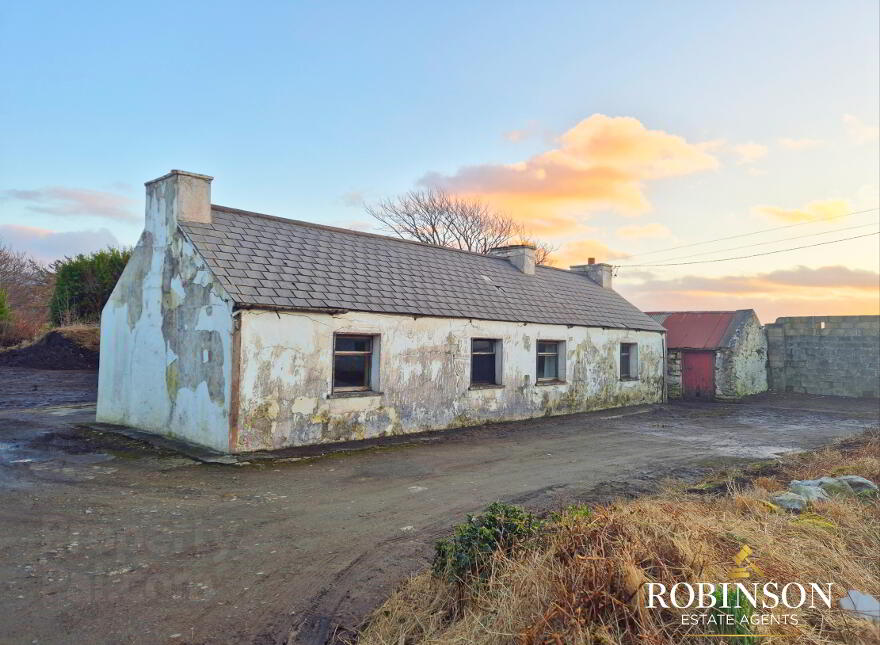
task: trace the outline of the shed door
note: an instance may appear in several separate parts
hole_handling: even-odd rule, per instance
[[[682,358],[682,393],[684,398],[693,399],[713,399],[715,390],[714,377],[714,351],[684,351]]]

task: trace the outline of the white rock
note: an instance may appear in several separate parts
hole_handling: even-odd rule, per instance
[[[868,618],[876,622],[880,622],[880,601],[873,597],[856,590],[849,590],[846,596],[839,601],[840,608],[859,614],[862,618]]]

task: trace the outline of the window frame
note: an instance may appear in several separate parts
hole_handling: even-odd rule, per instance
[[[632,342],[621,342],[618,355],[619,371],[619,379],[622,381],[635,381],[639,380],[639,366],[638,343]],[[623,374],[623,359],[625,346],[627,348],[626,353],[628,359],[627,374]]]
[[[536,363],[535,380],[536,384],[544,384],[564,382],[564,367],[560,362],[560,355],[564,361],[564,341],[549,339],[540,339],[536,341]],[[543,377],[539,376],[539,365],[541,356],[556,356],[556,375],[552,377]],[[543,343],[550,343],[555,345],[555,352],[540,352],[540,345]]]
[[[503,387],[502,370],[502,352],[503,344],[501,339],[481,337],[472,337],[470,340],[470,388],[475,389],[497,387]],[[494,378],[493,382],[484,381],[474,382],[474,355],[483,356],[494,356],[494,361],[493,374]],[[487,341],[492,343],[492,352],[474,352],[474,344],[477,341]]]
[[[351,393],[368,392],[373,391],[374,379],[374,354],[377,348],[376,337],[374,334],[342,332],[344,333],[333,333],[331,388],[331,392],[336,393]],[[362,355],[366,356],[365,371],[365,385],[361,386],[346,386],[340,387],[336,386],[336,360],[337,356],[360,356]],[[348,351],[350,350],[337,351],[336,346],[337,338],[366,338],[369,342],[369,351]]]

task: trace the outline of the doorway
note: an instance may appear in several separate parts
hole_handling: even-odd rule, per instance
[[[682,397],[688,399],[714,400],[715,389],[714,374],[715,351],[683,351],[682,356]]]

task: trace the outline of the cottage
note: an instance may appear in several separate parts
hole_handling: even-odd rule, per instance
[[[522,244],[498,249],[488,256],[211,205],[211,177],[173,170],[167,175],[146,184],[146,227],[102,315],[98,420],[168,435],[223,451],[240,452],[359,439],[661,401],[664,396],[664,328],[613,291],[609,265],[589,264],[564,270],[534,265],[534,248]]]
[[[667,329],[667,393],[669,398],[735,400],[767,390],[767,340],[754,309],[731,311],[691,312],[648,312],[650,316]]]

